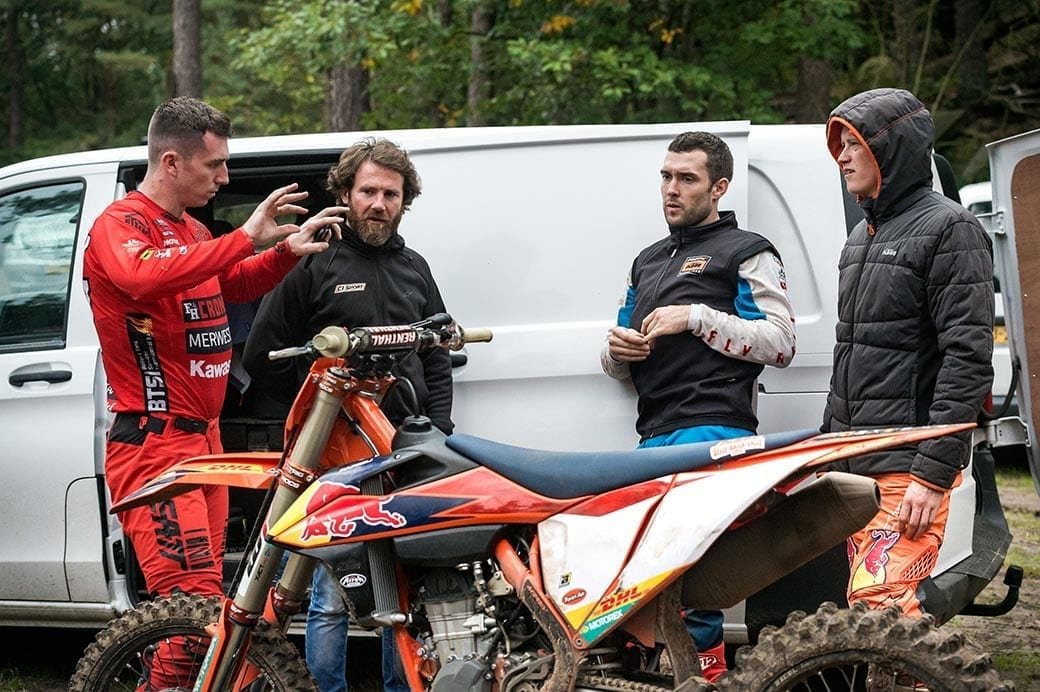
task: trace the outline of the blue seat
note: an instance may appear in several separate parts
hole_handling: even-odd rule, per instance
[[[713,462],[710,450],[721,442],[733,442],[728,440],[674,446],[618,451],[588,452],[559,452],[516,447],[465,434],[453,434],[444,441],[449,448],[524,487],[547,497],[563,499],[599,494],[656,478],[703,467]],[[790,445],[818,434],[816,428],[763,435],[764,446],[749,450],[740,456]],[[727,455],[726,460],[737,457]]]

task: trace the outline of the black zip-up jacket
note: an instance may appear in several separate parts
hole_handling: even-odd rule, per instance
[[[851,128],[868,146],[880,171],[881,184],[877,198],[860,200],[866,218],[850,233],[839,262],[838,318],[831,385],[821,430],[834,431],[862,428],[974,422],[991,387],[994,304],[991,242],[973,214],[931,189],[932,120],[924,106],[907,91],[881,88],[855,96],[836,108],[827,124],[828,147],[837,160],[843,126]],[[968,460],[968,434],[924,441],[915,446],[855,458],[841,464],[842,469],[867,475],[906,471],[937,489],[950,487]]]
[[[763,365],[729,357],[711,348],[691,332],[659,337],[647,360],[630,363],[630,373],[638,394],[637,430],[643,439],[689,427],[707,425],[723,425],[755,430],[757,422],[752,403],[754,381],[763,369]],[[626,326],[638,330],[644,318],[656,307],[674,304],[688,305],[702,303],[722,312],[737,314],[733,303],[738,291],[738,272],[741,262],[763,251],[777,252],[768,240],[757,234],[739,229],[733,211],[723,211],[715,223],[693,227],[671,227],[669,236],[645,248],[634,260],[631,270],[631,286],[635,293],[633,311]]]
[[[266,355],[271,350],[300,345],[327,326],[336,325],[347,328],[411,323],[446,310],[426,260],[407,246],[396,233],[380,248],[365,244],[352,229],[344,228],[342,242],[332,238],[330,249],[302,260],[262,302],[246,343],[243,362],[251,377],[257,411],[261,415],[284,418],[310,365],[305,358],[270,362]],[[438,347],[419,356],[412,354],[394,368],[395,377],[408,379],[414,387],[421,411],[443,432],[451,433],[452,381],[450,355]],[[384,399],[380,407],[395,426],[409,414],[398,385]]]

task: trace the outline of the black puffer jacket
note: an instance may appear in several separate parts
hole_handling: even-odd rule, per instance
[[[866,218],[851,233],[841,254],[834,366],[822,431],[836,431],[860,428],[974,422],[991,387],[994,296],[991,241],[972,214],[931,189],[932,118],[923,105],[907,91],[882,88],[857,95],[835,108],[827,125],[828,147],[837,159],[843,127],[852,128],[868,146],[880,169],[881,183],[877,198],[860,200]],[[866,475],[907,471],[933,487],[949,488],[968,461],[968,435],[923,441],[917,446],[851,459],[843,468]]]

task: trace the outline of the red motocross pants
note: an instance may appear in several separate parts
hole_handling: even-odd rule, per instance
[[[176,589],[197,595],[222,595],[222,563],[228,507],[228,495],[226,487],[205,487],[144,507],[133,508],[118,515],[125,533],[131,540],[149,592],[159,596],[168,596]],[[105,462],[106,478],[113,500],[121,499],[184,458],[222,452],[217,420],[209,422],[124,413],[117,415],[110,429]]]
[[[943,540],[949,511],[950,492],[945,493],[932,526],[923,534],[914,539],[907,538],[898,531],[898,515],[903,496],[913,477],[908,473],[893,473],[873,477],[881,489],[881,507],[873,519],[864,527],[850,537],[847,544],[850,569],[848,600],[850,604],[862,600],[873,609],[883,609],[892,605],[899,606],[906,615],[920,617],[924,615],[916,593],[918,586],[934,569]],[[954,487],[960,483],[959,475]]]

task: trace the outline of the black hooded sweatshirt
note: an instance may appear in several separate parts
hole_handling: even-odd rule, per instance
[[[991,242],[973,214],[932,189],[931,155],[934,136],[932,118],[922,103],[906,90],[876,89],[852,97],[834,109],[827,125],[827,143],[834,158],[839,158],[842,131],[849,128],[870,150],[879,170],[880,186],[876,197],[858,200],[866,218],[850,233],[839,262],[838,318],[831,384],[821,429],[825,432],[867,428],[975,422],[992,383],[994,296]],[[842,469],[867,475],[906,471],[935,489],[950,488],[969,458],[969,434],[929,440],[885,453],[856,457],[840,464]]]

